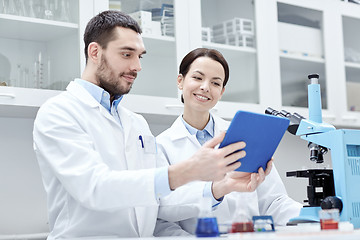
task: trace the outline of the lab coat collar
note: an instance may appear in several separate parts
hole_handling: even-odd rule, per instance
[[[182,116],[181,114],[174,122],[171,127],[172,128],[169,128],[171,139],[173,141],[184,138],[192,136],[186,128],[184,124],[183,125]]]
[[[174,122],[169,130],[172,132],[170,132],[171,140],[173,141],[184,138],[188,137],[188,138],[192,139],[192,136],[186,128],[182,121],[182,115],[180,115]],[[228,121],[226,121],[220,118],[215,115],[211,114],[214,120],[214,137],[222,131],[226,131],[229,125]]]
[[[108,110],[99,103],[84,87],[77,83],[73,81],[71,82],[70,82],[66,89],[68,93],[72,95],[84,104],[87,105],[92,108],[98,108],[101,113],[109,120],[118,125],[120,124],[115,120],[115,119],[108,111]]]
[[[66,90],[72,95],[85,104],[93,108],[99,107],[100,105],[100,103],[83,87],[79,84],[73,81],[71,81],[67,87]]]

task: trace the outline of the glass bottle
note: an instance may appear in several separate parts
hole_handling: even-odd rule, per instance
[[[16,11],[15,1],[13,0],[4,0],[3,5],[3,12],[4,14],[17,15],[17,9]]]
[[[58,5],[58,20],[61,21],[66,22],[70,22],[70,8],[69,4],[70,4],[68,0],[59,0]]]
[[[212,211],[212,202],[211,198],[207,197],[205,197],[200,200],[200,211],[197,223],[196,232],[196,236],[199,237],[217,237],[219,234],[218,226],[216,217],[213,216]]]
[[[45,12],[44,10],[45,15],[45,19],[52,20],[54,20],[55,10],[55,1],[53,0],[45,0]]]
[[[247,194],[249,193],[240,193],[242,194],[237,194],[239,195],[236,202],[236,208],[235,212],[231,229],[231,233],[242,232],[253,232],[254,230],[253,224],[249,211],[247,203],[247,201],[251,201],[251,200]]]

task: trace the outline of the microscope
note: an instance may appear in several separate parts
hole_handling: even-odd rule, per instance
[[[340,221],[347,221],[352,223],[355,228],[360,228],[360,185],[356,184],[360,182],[360,130],[344,129],[337,129],[333,126],[322,121],[321,95],[320,86],[318,82],[319,74],[311,74],[308,77],[311,82],[308,86],[308,100],[309,120],[296,113],[292,114],[284,110],[280,112],[268,107],[264,113],[288,118],[290,122],[288,130],[291,134],[299,136],[308,142],[308,147],[310,151],[310,160],[320,164],[324,161],[323,156],[330,150],[333,169],[313,169],[287,172],[287,176],[309,178],[309,185],[307,189],[308,200],[304,201],[310,204],[302,208],[299,216],[290,220],[288,225],[295,225],[299,223],[310,222],[320,222],[318,213],[320,209],[330,209],[335,208],[339,209],[340,215]]]

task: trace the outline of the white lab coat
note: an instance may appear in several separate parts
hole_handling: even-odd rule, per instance
[[[257,215],[271,215],[276,225],[285,225],[290,218],[298,216],[302,205],[288,197],[283,183],[274,165],[271,172],[266,178],[264,182],[258,187],[256,191],[248,193],[242,193],[234,192],[226,195],[222,203],[216,209],[214,213],[219,223],[231,223],[240,213],[248,215],[249,217]],[[174,164],[187,158],[195,153],[201,146],[195,135],[191,135],[186,128],[183,123],[180,115],[168,130],[166,130],[157,137],[157,143],[159,148],[163,153],[170,164]],[[193,233],[195,229],[198,211],[193,211],[193,218],[182,221],[184,218],[180,213],[176,218],[170,208],[163,208],[158,212],[161,218],[173,221],[180,221],[180,226],[187,231]],[[215,135],[227,129],[230,123],[218,117],[213,115]],[[189,214],[185,210],[184,213]]]
[[[156,160],[158,156],[154,153],[145,153],[139,140],[139,135],[153,137],[148,125],[143,117],[133,113],[119,105],[118,110],[121,119],[122,127],[109,112],[96,101],[85,89],[75,82],[71,82],[64,92],[46,102],[39,110],[35,121],[33,134],[34,140],[34,147],[42,174],[43,182],[48,198],[49,222],[50,232],[49,239],[99,236],[126,237],[147,237],[152,236],[156,222],[159,204],[154,193],[154,167],[167,165],[166,160],[162,163]]]

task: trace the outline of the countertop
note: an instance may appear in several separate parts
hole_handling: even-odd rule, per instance
[[[153,237],[147,238],[137,238],[143,240],[194,240],[205,239],[222,240],[226,239],[233,240],[274,240],[272,239],[281,240],[342,240],[360,240],[360,229],[353,230],[347,226],[338,230],[320,230],[319,224],[315,224],[311,225],[308,224],[303,226],[277,227],[275,232],[241,233],[229,234],[223,235],[219,237],[213,238],[206,238],[186,237],[177,236],[171,237],[165,237],[157,238]],[[46,239],[46,235],[44,233],[40,234],[35,234],[13,235],[0,235],[0,240],[21,239],[23,240],[28,239],[38,240],[42,239]],[[135,238],[100,238],[93,237],[91,238],[82,238],[70,239],[73,240],[83,240],[88,239],[105,240],[134,240]]]

